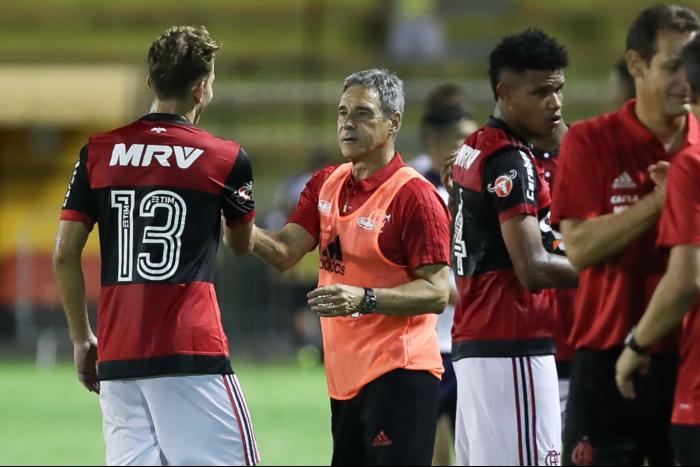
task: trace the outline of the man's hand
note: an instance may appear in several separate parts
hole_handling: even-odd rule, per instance
[[[364,289],[359,287],[339,284],[329,285],[331,286],[320,287],[312,291],[307,294],[308,301],[311,311],[315,312],[321,317],[347,316],[357,312],[364,297]]]
[[[657,206],[660,211],[662,210],[665,198],[666,188],[666,183],[668,172],[670,165],[667,161],[661,161],[648,167],[649,175],[656,186],[654,193],[654,196],[657,202]]]
[[[74,343],[74,361],[79,381],[89,391],[99,394],[100,390],[100,385],[97,376],[97,340],[95,336],[91,336],[86,341],[82,342]]]
[[[648,371],[650,357],[638,354],[626,346],[623,352],[617,361],[616,366],[616,383],[621,394],[628,399],[636,399],[636,393],[632,377],[637,373],[644,374]]]
[[[456,150],[447,160],[446,158],[440,171],[440,175],[441,181],[446,190],[451,194],[452,194],[454,187],[453,183],[452,176],[453,165],[455,161],[457,156]]]

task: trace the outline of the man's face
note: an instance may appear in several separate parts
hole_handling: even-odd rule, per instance
[[[561,114],[563,99],[563,89],[565,82],[563,71],[559,70],[548,71],[530,70],[523,72],[516,72],[507,70],[503,74],[500,86],[506,87],[500,95],[507,108],[509,116],[520,130],[527,134],[521,135],[528,138],[550,136],[560,123],[562,118]]]
[[[396,112],[392,118],[386,117],[382,111],[380,98],[378,92],[374,89],[356,85],[352,85],[342,95],[338,106],[337,123],[337,135],[340,148],[343,155],[346,159],[356,160],[366,155],[382,150],[393,136],[398,129],[394,120],[398,117],[400,122],[400,113]]]
[[[662,30],[657,33],[656,46],[656,53],[648,63],[640,60],[638,72],[636,73],[637,83],[637,97],[650,107],[657,109],[660,114],[668,118],[673,118],[687,114],[691,109],[691,100],[690,89],[682,63],[681,54],[684,45],[694,37],[696,33],[685,33],[669,30]]]

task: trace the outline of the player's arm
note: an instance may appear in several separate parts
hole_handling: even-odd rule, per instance
[[[71,339],[74,346],[74,356],[80,382],[90,391],[99,392],[96,367],[97,357],[97,340],[90,326],[86,304],[84,280],[81,259],[82,252],[88,238],[89,231],[82,222],[60,220],[53,256],[53,264],[57,287],[68,324]]]
[[[640,201],[619,213],[607,214],[586,220],[576,219],[562,219],[561,224],[561,231],[566,248],[567,256],[576,269],[580,271],[601,263],[618,253],[657,223],[662,211],[665,187],[662,181],[655,191],[643,197]],[[653,169],[659,171],[666,171],[666,165]]]
[[[224,223],[223,228],[223,240],[225,245],[235,254],[240,256],[250,253],[253,249],[253,231],[254,225],[252,220],[249,221],[236,223]]]
[[[377,299],[377,307],[373,313],[405,317],[431,313],[441,314],[448,302],[450,291],[449,275],[450,271],[449,266],[442,264],[423,265],[414,271],[415,280],[397,287],[373,289]],[[365,294],[364,288],[339,284],[318,288],[308,293],[309,304],[312,311],[323,317],[346,316],[358,312]]]
[[[546,288],[572,288],[578,286],[578,274],[566,257],[549,253],[544,248],[538,220],[534,215],[520,214],[507,220],[501,224],[501,231],[518,279],[523,286],[531,290],[538,290]]]
[[[483,190],[497,212],[502,236],[519,282],[525,287],[531,290],[539,290],[545,288],[568,288],[577,286],[578,275],[565,257],[549,253],[545,249],[537,216],[540,209],[539,203],[549,202],[537,191],[537,186],[544,182],[538,177],[536,168],[533,163],[523,152],[511,148],[494,155],[487,159],[483,170]]]
[[[224,244],[236,255],[244,255],[250,253],[253,247],[253,222],[255,215],[255,203],[253,197],[253,172],[249,156],[244,149],[240,148],[234,164],[222,189],[221,196],[221,206],[223,217],[222,235]]]
[[[93,333],[88,319],[81,257],[84,246],[97,218],[97,212],[87,170],[88,151],[86,145],[81,150],[64,202],[53,255],[53,264],[57,287],[67,320],[71,339],[74,346],[74,361],[79,381],[90,391],[99,392],[96,367],[97,357],[97,340]]]
[[[305,228],[298,224],[294,223],[288,223],[283,229],[278,232],[269,231],[256,226],[253,229],[253,252],[263,260],[279,271],[284,272],[293,266],[307,253],[316,246],[316,240]]]
[[[595,135],[591,136],[586,125],[576,124],[571,127],[563,142],[560,155],[560,166],[554,188],[552,213],[555,224],[559,218],[560,229],[566,248],[567,256],[576,269],[580,271],[603,262],[618,253],[650,228],[658,221],[663,205],[667,165],[663,163],[650,168],[652,177],[657,186],[656,190],[622,212],[609,214],[607,197],[608,189],[602,182],[606,179],[603,167],[599,160],[606,155],[600,153]]]
[[[693,245],[677,245],[672,248],[669,261],[668,269],[656,289],[645,313],[634,332],[634,339],[640,347],[648,348],[671,331],[679,326],[684,315],[690,310],[700,294],[700,247]],[[616,381],[620,390],[626,398],[636,398],[632,377],[646,361],[645,357],[626,347],[619,359],[616,366]]]

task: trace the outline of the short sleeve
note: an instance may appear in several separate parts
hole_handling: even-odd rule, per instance
[[[529,156],[520,150],[509,148],[486,159],[483,174],[483,188],[487,197],[495,207],[501,223],[502,223],[519,214],[537,215],[538,211],[537,195],[538,191],[538,180],[537,169]]]
[[[574,124],[567,133],[562,144],[559,157],[559,165],[552,195],[552,224],[556,226],[563,219],[587,219],[599,216],[607,213],[607,208],[604,191],[598,188],[602,180],[600,170],[596,163],[600,160],[591,152],[595,150],[591,144],[585,126]]]
[[[330,175],[338,166],[332,166],[315,173],[306,184],[299,198],[298,202],[294,211],[289,218],[287,223],[294,223],[303,227],[312,237],[318,241],[320,226],[320,219],[318,211],[318,207],[320,192],[323,185]]]
[[[668,247],[683,244],[700,246],[700,184],[696,181],[700,173],[700,153],[693,155],[684,153],[674,159],[669,170],[667,182],[667,190],[664,208],[660,223],[658,241],[658,245]]]
[[[83,223],[89,231],[91,231],[97,219],[96,205],[93,191],[90,186],[87,165],[88,151],[86,145],[81,149],[79,158],[75,166],[71,180],[63,204],[60,219],[70,221]]]
[[[437,191],[431,183],[420,179],[411,181],[398,193],[396,201],[402,204],[401,217],[402,226],[401,235],[401,243],[403,250],[403,255],[406,259],[409,270],[414,271],[422,266],[436,264],[450,264],[450,215],[444,202]]]
[[[255,203],[253,197],[253,188],[254,182],[251,162],[247,152],[241,147],[221,194],[221,208],[229,226],[252,221],[255,216]]]

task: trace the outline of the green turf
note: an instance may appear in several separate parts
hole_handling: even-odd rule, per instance
[[[54,370],[38,371],[31,365],[18,363],[0,363],[0,465],[104,465],[104,447],[102,437],[100,412],[97,397],[83,390],[75,378],[71,365],[63,364]],[[254,365],[237,363],[236,369],[250,409],[262,458],[262,465],[329,465],[331,449],[329,405],[322,368],[302,368],[297,365]]]

